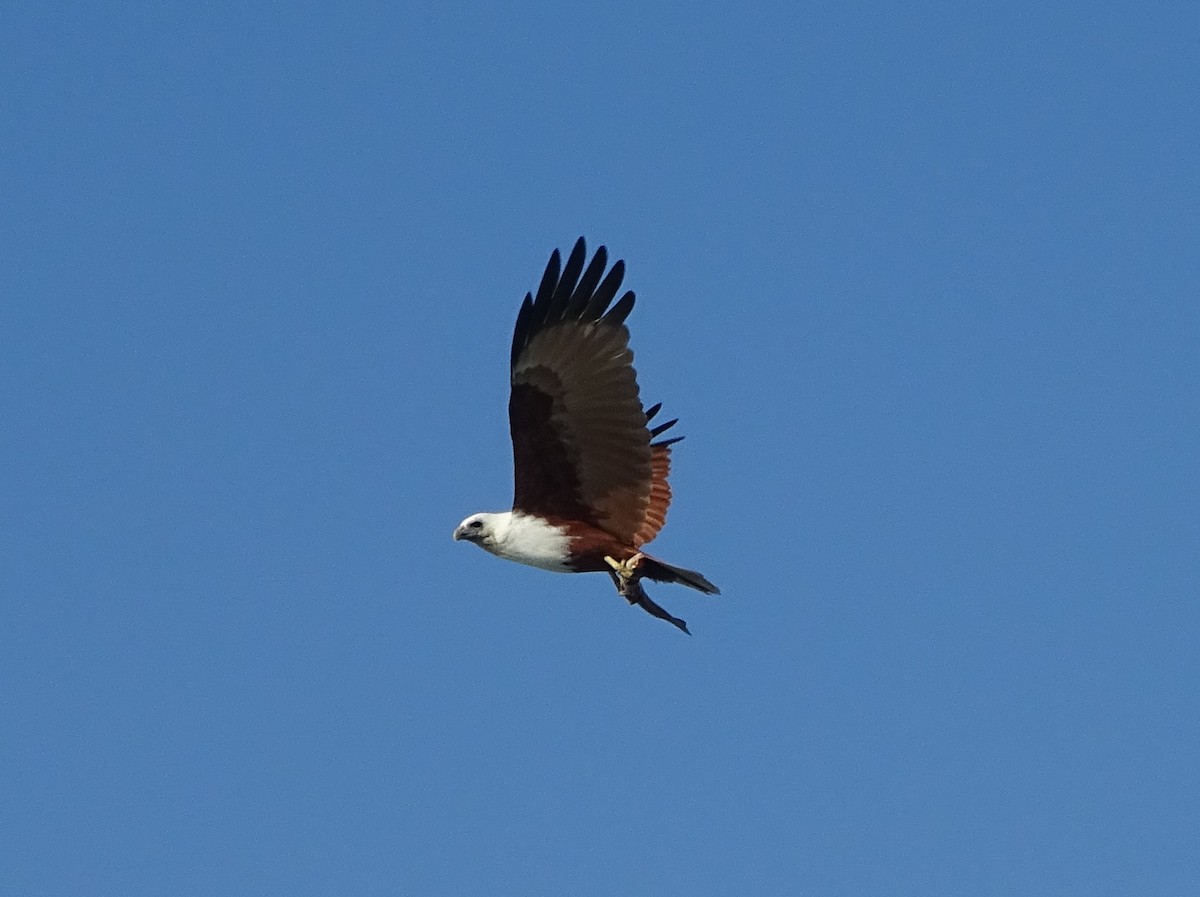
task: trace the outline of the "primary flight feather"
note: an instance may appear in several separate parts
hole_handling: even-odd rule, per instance
[[[668,485],[671,445],[683,437],[659,439],[676,421],[650,426],[661,406],[642,408],[625,320],[634,306],[635,294],[628,290],[614,304],[624,276],[624,262],[618,260],[607,272],[607,251],[601,246],[586,266],[587,249],[581,236],[563,266],[558,250],[553,251],[536,294],[527,293],[518,316],[511,350],[509,415],[514,459],[514,497],[512,511],[474,514],[462,521],[453,538],[471,541],[499,557],[558,572],[607,572],[625,599],[687,632],[687,624],[649,599],[640,580],[680,583],[712,595],[720,591],[700,573],[661,562],[640,550],[662,529],[672,494]]]

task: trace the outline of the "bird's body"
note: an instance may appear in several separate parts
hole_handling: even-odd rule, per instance
[[[686,624],[651,601],[640,584],[640,579],[680,583],[713,595],[719,591],[699,573],[669,565],[640,551],[662,528],[671,496],[668,480],[671,445],[682,437],[655,440],[677,421],[650,426],[660,406],[645,410],[641,403],[624,321],[634,305],[634,294],[628,291],[610,308],[625,273],[620,260],[605,274],[607,255],[602,246],[584,271],[585,243],[580,237],[563,269],[557,249],[552,255],[536,295],[527,294],[515,328],[511,357],[510,428],[513,442],[515,491],[512,511],[472,514],[456,530],[453,538],[471,541],[498,557],[556,572],[607,572],[626,599],[687,632]]]

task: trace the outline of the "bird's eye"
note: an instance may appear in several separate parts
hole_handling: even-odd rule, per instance
[[[470,521],[469,527],[474,529],[478,529],[482,527],[482,522],[478,520]]]

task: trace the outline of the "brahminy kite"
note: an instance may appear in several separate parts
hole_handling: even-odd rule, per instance
[[[581,236],[563,267],[558,249],[552,253],[536,294],[526,294],[517,319],[511,351],[509,417],[514,460],[514,497],[512,511],[473,514],[458,525],[453,539],[469,541],[502,558],[562,573],[608,572],[621,596],[687,633],[687,625],[650,600],[639,580],[680,583],[710,595],[720,591],[700,573],[668,564],[640,550],[662,529],[672,494],[668,484],[671,445],[683,437],[659,439],[677,420],[650,426],[661,406],[642,408],[625,321],[634,306],[635,294],[629,290],[613,305],[624,276],[624,262],[619,260],[606,273],[607,252],[602,245],[585,268],[586,246]]]

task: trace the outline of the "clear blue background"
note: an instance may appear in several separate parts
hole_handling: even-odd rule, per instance
[[[8,3],[0,20],[2,447],[0,487],[0,892],[13,895],[410,894],[1192,895],[1200,892],[1199,612],[1200,67],[1196,3],[491,4],[465,8],[355,3],[299,11],[282,4],[66,4]],[[692,625],[692,639],[617,599],[606,577],[560,577],[502,562],[449,538],[468,512],[504,508],[511,495],[506,369],[511,322],[551,250],[583,234],[625,260],[640,302],[630,321],[644,395],[682,418],[671,519],[654,550],[717,581],[721,598],[660,586],[652,594]]]

